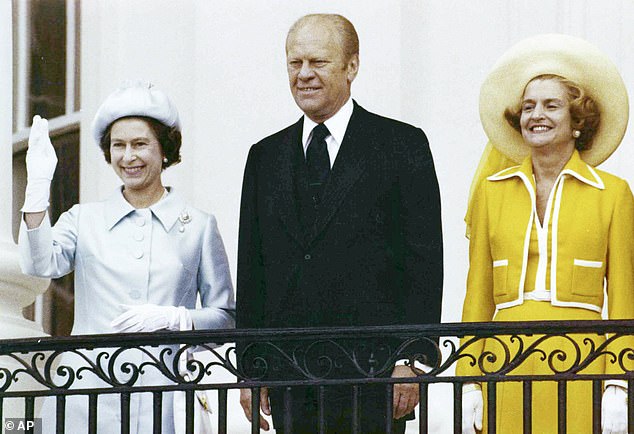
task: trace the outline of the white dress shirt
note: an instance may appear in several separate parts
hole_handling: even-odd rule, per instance
[[[339,150],[344,138],[346,130],[352,114],[354,106],[351,97],[347,101],[336,114],[324,122],[330,133],[326,138],[326,142],[330,161],[330,167],[332,168]],[[312,131],[318,124],[311,120],[308,116],[304,115],[303,121],[302,142],[305,155],[312,136]]]

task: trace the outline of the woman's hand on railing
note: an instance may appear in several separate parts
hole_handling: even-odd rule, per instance
[[[475,434],[477,429],[478,431],[482,430],[483,406],[483,397],[480,385],[476,383],[468,383],[463,386],[462,405],[462,434]]]
[[[627,390],[622,387],[615,385],[608,385],[605,389],[602,399],[602,413],[601,422],[603,434],[627,434]]]

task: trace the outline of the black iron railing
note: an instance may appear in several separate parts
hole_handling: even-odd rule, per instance
[[[420,433],[429,433],[427,408],[430,401],[429,385],[436,383],[453,384],[453,422],[453,432],[461,432],[462,385],[467,382],[478,382],[487,386],[488,433],[496,432],[496,387],[502,382],[521,382],[523,386],[523,431],[531,432],[533,389],[534,382],[556,382],[559,399],[557,429],[559,433],[566,433],[566,390],[569,382],[586,381],[592,384],[591,406],[586,410],[592,413],[592,432],[600,433],[601,399],[604,380],[621,380],[629,384],[629,432],[634,433],[634,321],[571,321],[451,324],[432,326],[398,326],[307,329],[226,330],[83,336],[0,341],[0,404],[18,400],[23,403],[20,416],[29,421],[36,416],[36,401],[49,396],[56,397],[57,432],[74,432],[64,425],[66,401],[77,394],[86,397],[89,432],[97,433],[98,401],[104,395],[117,396],[121,411],[121,433],[130,432],[130,401],[137,393],[150,392],[154,401],[154,432],[160,432],[163,394],[176,391],[186,391],[186,432],[193,433],[194,390],[215,390],[218,394],[218,433],[227,432],[227,393],[229,389],[252,388],[253,409],[259,408],[259,389],[265,387],[289,391],[298,386],[314,386],[321,395],[330,387],[350,385],[353,412],[360,386],[382,383],[389,397],[394,383],[417,383],[420,395],[416,424]],[[394,379],[389,376],[394,364],[404,359],[429,365],[431,369],[413,378]],[[188,362],[189,377],[185,377],[178,371],[178,357],[182,352],[194,350],[198,357]],[[521,372],[522,365],[537,360],[548,369],[538,374]],[[453,371],[459,362],[477,370],[478,374],[456,377]],[[217,382],[217,372],[234,376],[237,381]],[[259,417],[253,417],[252,432],[259,432]],[[349,432],[358,432],[359,421],[354,418]],[[600,371],[588,369],[598,363],[607,368]],[[292,425],[294,417],[289,413],[283,420]],[[392,414],[390,399],[385,414]],[[0,418],[9,416],[5,410]],[[388,417],[386,430],[392,422]]]

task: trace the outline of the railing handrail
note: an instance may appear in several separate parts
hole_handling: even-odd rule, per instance
[[[567,385],[574,383],[592,391],[586,407],[592,414],[593,433],[600,433],[601,397],[604,379],[623,380],[629,387],[630,433],[634,429],[634,320],[575,320],[569,321],[447,323],[428,325],[203,330],[122,334],[109,334],[0,340],[0,403],[24,399],[24,419],[33,420],[36,400],[50,402],[47,397],[53,397],[59,411],[64,412],[67,403],[86,402],[95,416],[100,410],[99,403],[118,395],[121,411],[130,411],[131,396],[151,396],[154,403],[162,401],[165,393],[186,391],[188,432],[193,433],[193,412],[195,391],[216,389],[218,398],[218,433],[227,433],[228,389],[250,388],[256,400],[263,386],[283,393],[289,409],[293,391],[307,387],[322,394],[349,391],[351,399],[359,396],[360,390],[384,390],[387,397],[386,414],[392,415],[392,383],[415,383],[421,398],[418,416],[420,433],[428,433],[427,415],[431,385],[442,383],[451,385],[454,408],[453,420],[454,432],[459,432],[462,421],[462,386],[467,382],[486,383],[488,420],[495,420],[497,390],[521,387],[524,411],[524,431],[530,432],[532,392],[541,388],[540,382],[553,385],[559,400],[557,409],[559,432],[565,432]],[[404,358],[425,371],[415,370],[415,377],[391,378],[392,371]],[[259,432],[257,413],[259,402],[252,404],[252,432]],[[161,409],[155,406],[153,419],[161,427]],[[181,356],[190,353],[200,354],[183,365]],[[522,369],[535,362],[540,363],[539,370]],[[122,430],[128,429],[129,419],[121,417]],[[287,413],[284,420],[292,420],[292,413]],[[457,376],[455,367],[463,369]]]
[[[477,335],[481,337],[500,335],[530,335],[556,332],[560,334],[586,333],[590,334],[629,333],[634,332],[634,320],[559,320],[553,321],[503,322],[446,323],[426,325],[404,325],[345,327],[240,329],[197,330],[187,331],[169,331],[146,333],[78,335],[62,337],[43,337],[0,340],[0,355],[24,351],[52,351],[70,348],[89,348],[97,346],[103,348],[188,344],[227,343],[250,341],[260,339],[271,340],[318,339],[326,335],[328,339],[366,338],[379,337],[396,337],[405,338],[414,336],[425,337],[462,337],[470,335],[477,329]]]

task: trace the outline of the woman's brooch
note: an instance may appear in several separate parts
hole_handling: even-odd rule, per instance
[[[191,222],[192,218],[191,217],[188,213],[187,211],[183,211],[180,215],[178,219],[180,221],[181,225],[179,229],[181,233],[185,231],[185,225]]]

